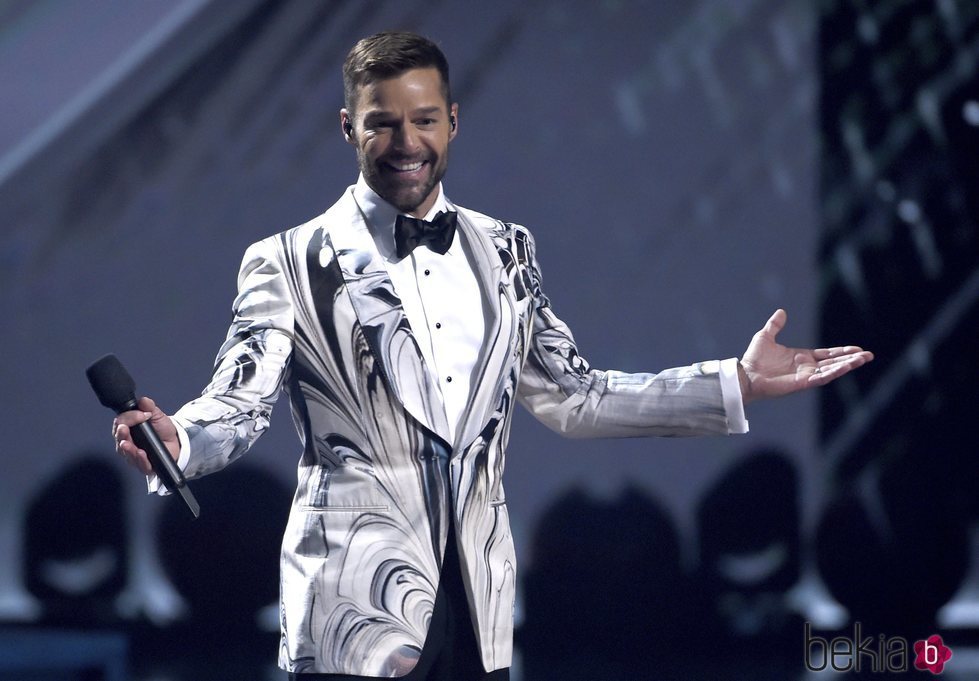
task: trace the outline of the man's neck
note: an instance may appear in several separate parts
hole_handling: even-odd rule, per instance
[[[397,215],[401,213],[397,208],[385,200],[367,184],[362,174],[354,188],[354,196],[367,221],[367,225],[381,254],[388,258],[392,257],[395,251],[394,242],[394,225]],[[437,213],[447,209],[447,204],[443,192],[441,182],[434,193],[432,201],[427,211],[419,216],[416,211],[409,214],[413,217],[419,217],[430,220]]]

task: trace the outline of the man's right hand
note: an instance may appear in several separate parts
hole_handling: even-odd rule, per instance
[[[132,440],[130,428],[148,420],[174,460],[179,460],[180,446],[176,427],[170,418],[148,397],[142,397],[136,402],[139,409],[121,413],[113,421],[112,431],[116,444],[116,451],[125,459],[147,476],[155,473],[145,451],[139,448]]]

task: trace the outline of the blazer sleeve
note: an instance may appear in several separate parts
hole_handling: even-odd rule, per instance
[[[527,358],[520,377],[518,399],[536,418],[558,433],[574,438],[597,437],[681,436],[712,434],[727,434],[730,430],[721,390],[718,361],[703,362],[653,373],[628,373],[593,369],[579,353],[571,331],[554,313],[549,300],[541,290],[541,277],[532,236],[525,228],[517,227],[517,238],[526,240],[528,286],[536,302]]]
[[[185,474],[192,479],[222,468],[243,454],[268,427],[272,408],[283,385],[293,347],[293,306],[289,285],[281,264],[284,260],[280,240],[272,237],[250,246],[244,255],[238,278],[238,292],[233,307],[233,319],[226,339],[218,353],[211,379],[200,397],[183,406],[173,417],[185,429],[189,439],[190,453]]]

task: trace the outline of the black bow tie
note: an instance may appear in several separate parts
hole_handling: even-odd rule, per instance
[[[395,224],[395,234],[396,254],[399,259],[407,256],[418,246],[423,244],[436,253],[443,254],[447,252],[453,240],[457,221],[457,212],[448,212],[442,211],[432,221],[428,221],[404,215],[398,215]]]

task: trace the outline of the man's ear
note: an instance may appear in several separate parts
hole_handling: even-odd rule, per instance
[[[340,120],[342,132],[346,141],[351,144],[355,143],[354,131],[350,115],[346,109],[342,108],[340,111]]]
[[[450,128],[449,141],[453,140],[458,133],[459,124],[458,103],[453,103],[450,107],[450,114],[449,116]]]

